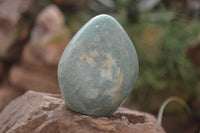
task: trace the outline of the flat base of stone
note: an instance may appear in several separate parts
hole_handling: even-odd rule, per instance
[[[22,96],[13,101],[4,109],[0,115],[0,133],[9,133],[13,132],[22,133],[165,133],[162,127],[157,124],[155,117],[147,113],[135,111],[120,107],[112,116],[108,117],[93,117],[80,114],[72,111],[67,108],[61,95],[57,94],[52,94],[29,91]]]

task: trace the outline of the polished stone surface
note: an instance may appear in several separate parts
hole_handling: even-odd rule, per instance
[[[69,43],[64,51],[59,63],[58,72],[58,76],[59,84],[67,106],[71,109],[77,112],[84,114],[95,116],[107,116],[112,115],[128,96],[133,88],[137,78],[139,69],[137,55],[134,47],[131,41],[126,33],[117,21],[112,17],[108,15],[98,15],[90,20],[87,24],[85,24]]]

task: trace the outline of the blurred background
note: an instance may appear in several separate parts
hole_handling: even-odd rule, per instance
[[[140,74],[133,91],[124,106],[157,115],[159,108],[166,99],[173,96],[177,96],[183,99],[187,103],[191,110],[189,115],[183,106],[175,102],[168,105],[165,110],[162,125],[168,133],[199,133],[200,127],[200,32],[200,0],[13,0],[0,0],[0,112],[11,101],[24,93],[25,91],[30,90],[53,93],[60,93],[57,78],[57,65],[64,49],[75,33],[91,18],[99,14],[108,14],[116,18],[128,34],[135,46],[138,55],[140,68]]]

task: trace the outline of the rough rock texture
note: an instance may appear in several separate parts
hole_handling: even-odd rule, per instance
[[[23,91],[15,89],[8,87],[1,87],[0,90],[0,113],[2,109],[14,99],[18,97],[24,93]]]
[[[0,132],[3,133],[115,133],[165,133],[165,131],[157,124],[156,120],[153,116],[149,114],[131,110],[124,108],[119,108],[113,116],[107,117],[92,117],[84,115],[79,114],[71,111],[64,105],[64,101],[59,95],[43,93],[39,93],[30,91],[13,101],[4,109],[0,115]]]
[[[0,51],[0,58],[1,58],[7,61],[14,61],[18,59],[20,57],[20,53],[22,49],[22,46],[27,38],[30,30],[30,26],[31,24],[28,19],[30,19],[30,18],[37,9],[36,7],[40,8],[39,7],[38,2],[37,0],[25,0],[27,1],[21,0],[14,0],[16,1],[10,0],[1,0],[0,3]]]
[[[43,92],[60,93],[60,90],[58,86],[56,73],[56,69],[50,70],[47,69],[49,68],[39,68],[32,67],[32,68],[24,66],[21,65],[21,66],[16,65],[11,68],[9,76],[9,79],[13,86],[15,86],[18,88],[22,88],[22,89],[38,91]]]

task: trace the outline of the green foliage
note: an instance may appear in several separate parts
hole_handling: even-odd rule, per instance
[[[129,35],[132,39],[136,48],[138,55],[140,68],[140,72],[139,77],[136,83],[136,88],[133,92],[134,100],[143,102],[150,97],[154,97],[156,93],[155,92],[163,91],[170,88],[176,92],[178,88],[180,90],[186,92],[189,96],[196,92],[197,82],[197,76],[191,63],[186,54],[187,49],[191,43],[197,40],[200,27],[200,23],[188,21],[180,19],[174,19],[171,12],[169,19],[163,19],[162,15],[156,17],[158,19],[152,19],[152,15],[156,16],[155,13],[143,13],[140,17],[139,23],[133,25],[129,25],[126,29]],[[168,14],[166,13],[163,11],[164,14]]]
[[[115,4],[118,10],[125,9],[123,8],[127,7],[130,1],[131,0],[115,0]]]
[[[42,6],[44,6],[44,7],[49,5],[53,3],[52,2],[51,0],[39,0],[39,4]]]

